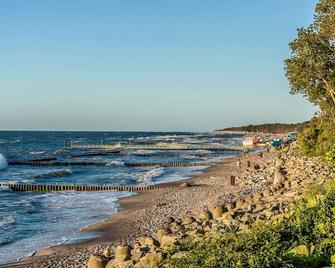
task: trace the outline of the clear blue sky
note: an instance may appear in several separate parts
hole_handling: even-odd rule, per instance
[[[256,0],[252,1],[210,0],[129,1],[125,0],[93,1],[58,0],[52,1],[2,0],[0,7],[0,129],[55,130],[206,130],[252,123],[281,122],[296,122],[310,119],[315,109],[301,96],[291,96],[283,69],[283,60],[289,56],[288,43],[295,37],[297,28],[308,24],[312,21],[316,0]]]

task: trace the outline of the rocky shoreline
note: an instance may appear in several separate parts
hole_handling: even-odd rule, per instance
[[[280,152],[274,152],[259,154],[252,154],[232,159],[226,159],[216,166],[208,168],[204,173],[185,180],[183,184],[190,187],[182,187],[180,182],[169,183],[169,186],[150,193],[144,193],[120,200],[124,207],[120,213],[115,214],[114,221],[105,223],[100,226],[89,228],[90,231],[98,229],[107,231],[105,239],[77,245],[61,246],[44,254],[39,253],[35,256],[26,258],[17,263],[7,265],[2,267],[85,267],[89,264],[89,268],[102,267],[156,267],[164,260],[167,251],[181,240],[194,239],[206,240],[214,232],[222,231],[245,232],[255,225],[279,220],[285,212],[290,211],[296,200],[300,199],[310,183],[323,183],[332,171],[317,159],[309,159],[296,156],[292,147]],[[230,175],[235,177],[236,186],[230,186]],[[182,256],[186,252],[176,252],[174,258]]]
[[[119,245],[112,256],[110,249],[106,249],[102,255],[92,255],[88,262],[88,268],[104,267],[108,268],[125,267],[159,267],[171,248],[178,248],[178,243],[182,240],[205,241],[218,232],[231,232],[235,233],[246,232],[253,226],[260,224],[278,221],[283,217],[284,213],[289,212],[297,200],[301,199],[310,184],[323,184],[332,171],[329,167],[321,163],[316,159],[309,159],[296,156],[292,148],[287,148],[272,159],[263,165],[256,164],[242,172],[238,178],[237,184],[243,189],[237,192],[228,194],[217,202],[213,202],[214,206],[209,206],[185,215],[181,218],[168,217],[167,227],[159,229],[153,236],[142,236],[132,245]],[[183,251],[177,251],[169,258],[179,258],[188,253]]]

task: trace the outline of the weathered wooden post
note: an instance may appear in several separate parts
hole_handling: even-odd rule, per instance
[[[234,180],[236,180],[236,176],[232,175],[230,177],[230,184],[231,186],[235,186],[236,185],[236,181]]]

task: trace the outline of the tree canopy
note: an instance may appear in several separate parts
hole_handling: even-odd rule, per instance
[[[316,7],[316,12],[314,22],[308,27],[298,29],[297,37],[290,45],[292,53],[290,58],[285,61],[285,71],[290,84],[292,94],[300,93],[304,96],[311,102],[320,107],[321,111],[326,114],[335,111],[335,0],[320,0]]]

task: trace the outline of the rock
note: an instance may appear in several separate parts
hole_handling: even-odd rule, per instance
[[[234,222],[234,220],[230,214],[230,213],[227,212],[223,214],[221,220],[226,226],[231,226]]]
[[[96,255],[91,255],[89,258],[87,266],[89,268],[105,268],[106,264],[107,264],[108,260],[102,256]]]
[[[283,160],[278,157],[275,159],[275,167],[278,168],[282,167],[284,163],[283,164]]]
[[[158,268],[160,263],[162,260],[162,253],[160,252],[151,252],[153,253],[148,253],[141,259],[139,263],[138,263],[133,267],[150,268]]]
[[[277,168],[276,169],[274,175],[273,184],[276,185],[279,183],[280,183],[285,180],[285,177],[281,171],[281,169]]]
[[[280,208],[279,204],[275,203],[277,204],[273,204],[271,207],[271,212],[279,212]]]
[[[154,246],[159,247],[160,244],[159,241],[158,241],[155,239],[151,237],[147,237],[145,241],[145,245],[149,247]]]
[[[104,256],[108,258],[112,257],[111,256],[111,252],[109,248],[106,248],[103,253]]]
[[[128,268],[133,267],[133,263],[134,264],[132,260],[124,261],[120,261],[112,260],[108,262],[105,268]]]
[[[205,209],[207,210],[203,210],[199,215],[199,219],[202,220],[208,220],[212,219],[212,214],[209,210]]]
[[[242,209],[236,209],[229,214],[234,218],[241,218],[244,214],[245,216],[246,211]]]
[[[248,231],[250,228],[249,226],[243,223],[239,223],[238,226],[239,230],[243,231],[244,232]]]
[[[177,238],[179,237],[170,235],[169,236],[165,235],[161,238],[161,248],[164,248],[172,246],[177,242]]]
[[[200,229],[197,229],[187,232],[187,235],[192,236],[194,237],[203,235],[204,234],[204,230]]]
[[[194,221],[196,222],[190,223],[192,224],[185,225],[185,229],[189,230],[192,229],[190,230],[195,229],[196,229],[201,226],[202,226],[201,223]]]
[[[118,262],[122,262],[130,259],[130,251],[128,246],[118,246],[115,250],[115,261]]]
[[[182,223],[183,225],[187,225],[192,223],[196,220],[194,218],[190,216],[187,216],[182,219]]]
[[[259,201],[262,197],[263,199],[263,194],[259,192],[256,192],[253,197],[253,201],[255,202]]]
[[[242,199],[240,199],[236,201],[235,208],[239,209],[242,208],[243,208],[244,204],[244,200]]]
[[[245,224],[249,224],[251,222],[250,215],[248,214],[244,214],[240,219],[241,222]]]
[[[230,211],[235,208],[234,204],[232,203],[227,203],[225,206],[226,210],[229,211]]]
[[[162,236],[163,236],[169,233],[170,232],[166,229],[160,228],[162,229],[158,229],[156,234],[158,241],[161,241]]]
[[[185,182],[182,183],[178,186],[183,187],[191,187],[191,185],[189,183]]]
[[[142,251],[136,251],[138,252],[134,252],[134,254],[132,256],[132,260],[136,262],[137,262],[144,256],[144,252]]]
[[[146,245],[146,238],[148,237],[142,236],[144,237],[139,237],[138,241],[140,245]]]
[[[284,182],[284,188],[287,189],[291,188],[291,182],[287,180],[285,181]]]
[[[263,192],[263,196],[266,197],[270,196],[271,194],[271,192],[269,188],[266,188]]]
[[[222,217],[223,212],[223,208],[221,207],[215,207],[213,210],[213,217],[214,219],[218,219]]]
[[[175,219],[173,217],[169,217],[167,221],[168,224],[172,224],[170,223],[175,222]]]
[[[267,210],[264,212],[264,213],[267,219],[270,219],[273,214],[271,211]]]

